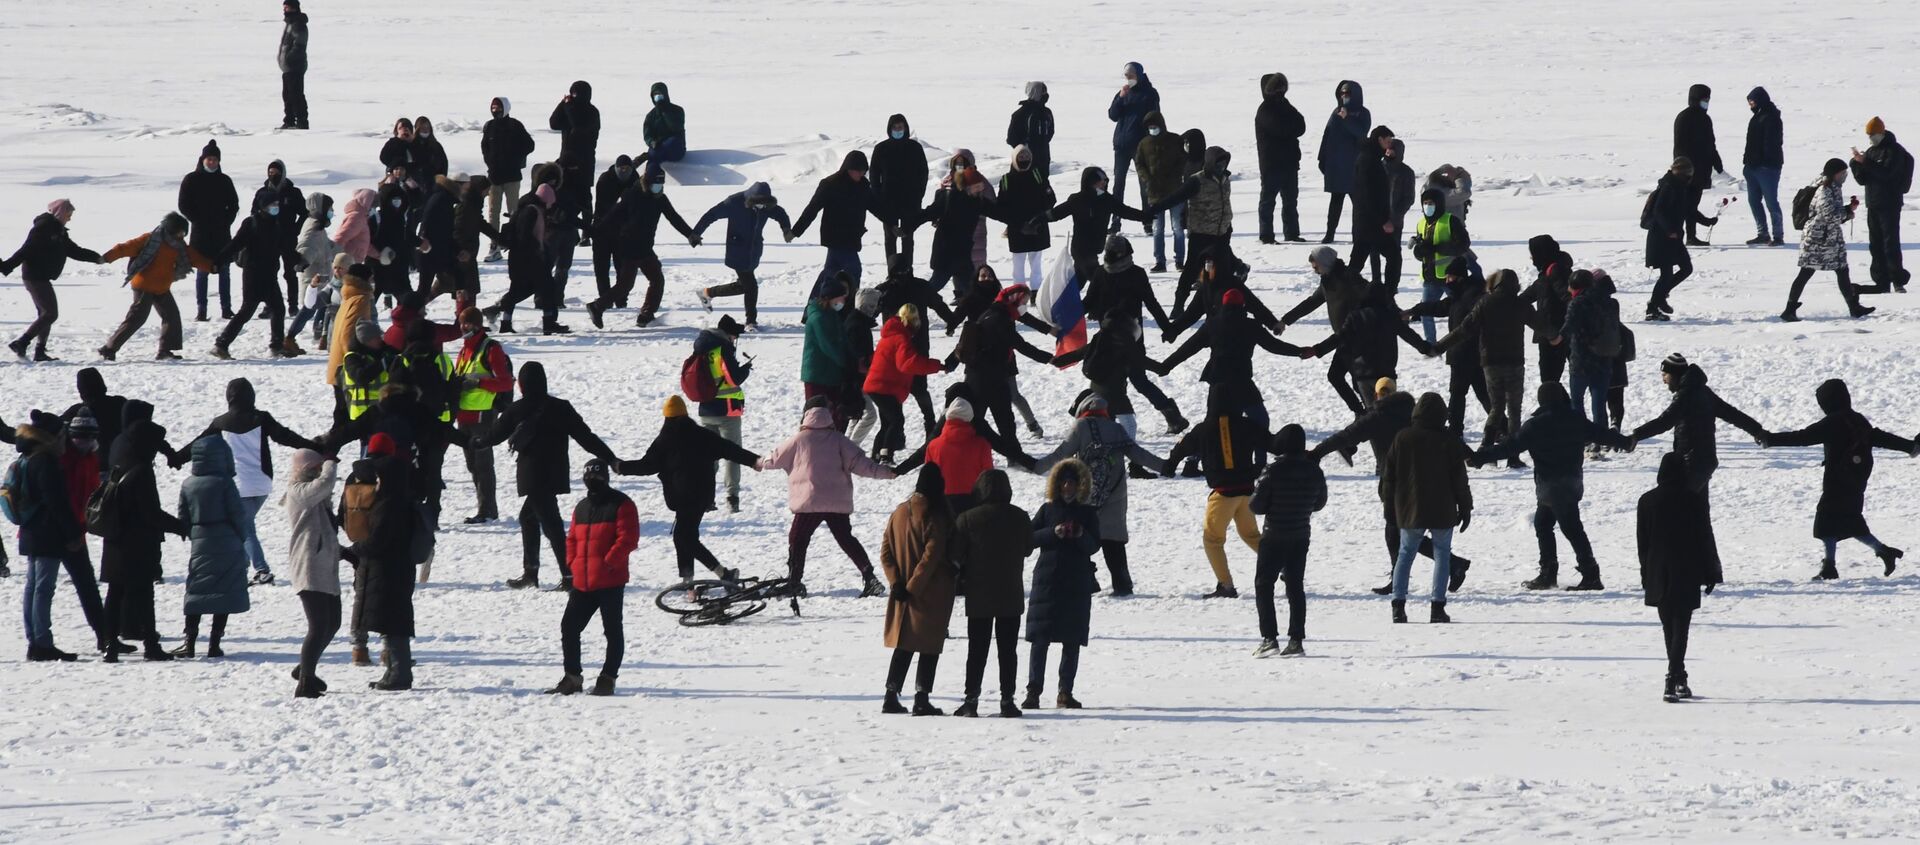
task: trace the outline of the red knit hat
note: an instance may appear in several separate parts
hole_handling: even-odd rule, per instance
[[[382,457],[395,454],[397,450],[397,445],[391,436],[383,432],[374,434],[368,441],[367,454],[371,457]]]
[[[1222,303],[1224,306],[1245,307],[1245,295],[1242,289],[1235,288],[1227,291],[1222,295]]]

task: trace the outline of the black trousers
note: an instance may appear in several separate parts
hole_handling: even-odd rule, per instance
[[[308,590],[298,592],[307,623],[307,631],[302,641],[299,656],[300,678],[314,677],[318,663],[326,648],[339,630],[342,619],[342,603],[339,595]]]
[[[1559,383],[1564,375],[1568,358],[1567,346],[1563,343],[1560,347],[1549,344],[1537,344],[1541,383]]]
[[[1363,266],[1370,268],[1370,279],[1377,284],[1383,283],[1381,260],[1394,253],[1390,260],[1396,287],[1399,261],[1396,234],[1381,232],[1381,224],[1372,222],[1362,223],[1356,222],[1352,236],[1352,245],[1348,265],[1357,274]]]
[[[1112,588],[1115,593],[1128,594],[1133,592],[1134,586],[1131,578],[1126,545],[1126,541],[1102,540],[1101,545],[1102,554],[1112,580]]]
[[[1281,208],[1282,230],[1286,238],[1300,238],[1297,203],[1299,174],[1296,165],[1294,169],[1271,174],[1262,171],[1257,215],[1260,239],[1271,240],[1275,236],[1274,221],[1275,200],[1277,196]]]
[[[1687,218],[1685,228],[1685,237],[1689,239],[1697,239],[1697,222],[1694,218],[1705,190],[1704,186],[1698,187],[1688,186],[1681,197],[1681,202],[1687,210]]]
[[[626,290],[615,295],[614,268],[614,246],[615,238],[603,236],[592,241],[590,248],[596,291],[596,302],[610,304],[614,307],[625,307]]]
[[[788,548],[788,577],[796,581],[803,581],[806,554],[813,534],[821,525],[825,524],[843,552],[850,558],[863,579],[873,577],[873,568],[869,557],[852,530],[849,514],[818,512],[795,513],[789,529]]]
[[[898,451],[904,449],[905,444],[903,403],[889,395],[869,393],[865,395],[874,403],[877,412],[879,424],[874,443],[875,451]]]
[[[466,467],[475,485],[477,501],[477,516],[496,520],[499,516],[497,501],[497,483],[493,447],[481,446],[463,447]],[[471,429],[482,430],[491,425],[498,415],[497,411],[484,411],[479,414],[479,420]]]
[[[209,648],[217,648],[224,635],[229,615],[224,613],[213,614],[208,641]],[[185,615],[183,634],[188,643],[192,643],[197,639],[202,618],[201,614],[190,613]]]
[[[22,281],[35,307],[36,317],[16,342],[24,348],[28,343],[37,341],[37,348],[44,352],[52,324],[58,319],[59,313],[58,303],[52,282],[33,278],[23,273]]]
[[[911,264],[914,250],[913,237],[913,228],[902,221],[894,219],[883,219],[882,224],[885,256],[889,259],[889,267],[895,255],[904,255],[909,265]]]
[[[545,537],[552,550],[562,577],[571,578],[565,555],[565,524],[561,516],[556,496],[552,494],[535,494],[524,497],[519,517],[523,548],[523,575],[538,577],[541,534]]]
[[[137,577],[122,577],[109,584],[104,606],[106,630],[104,637],[110,641],[122,638],[137,638],[146,643],[157,643],[158,639],[154,616],[154,585],[151,580]]]
[[[1543,502],[1536,505],[1533,522],[1540,554],[1542,572],[1557,574],[1558,565],[1555,531],[1556,523],[1574,550],[1578,570],[1583,574],[1599,574],[1591,543],[1582,523],[1577,500],[1549,505]]]
[[[1849,268],[1843,266],[1835,271],[1839,291],[1843,300],[1851,310],[1858,307],[1858,295],[1851,282]],[[1791,284],[1787,307],[1791,308],[1799,305],[1806,285],[1815,272],[1814,268],[1802,267]]]
[[[1884,202],[1868,206],[1867,215],[1870,253],[1871,257],[1870,276],[1876,287],[1862,292],[1885,293],[1893,285],[1905,286],[1911,274],[1904,270],[1899,231],[1902,202]]]
[[[715,298],[738,295],[744,297],[744,307],[747,325],[757,324],[758,281],[751,271],[739,270],[737,274],[737,281],[708,289],[707,293],[710,298]]]
[[[592,590],[575,590],[568,593],[568,601],[561,620],[562,645],[564,670],[569,675],[582,675],[581,652],[581,635],[588,623],[596,613],[600,616],[606,642],[606,652],[600,676],[609,679],[617,677],[624,655],[623,606],[624,586]]]
[[[1330,193],[1327,215],[1326,239],[1330,241],[1337,230],[1341,218],[1346,197],[1346,193]]]
[[[903,649],[895,649],[892,653],[887,676],[886,689],[897,694],[902,690],[909,667],[917,653]],[[940,655],[936,653],[920,653],[916,679],[916,694],[931,694]]]
[[[1671,684],[1680,684],[1688,682],[1685,662],[1693,608],[1660,606],[1657,609],[1664,637],[1668,664],[1667,681]]]
[[[103,642],[106,635],[106,614],[89,554],[83,544],[81,550],[63,556],[62,563],[70,578],[88,625],[95,633],[97,640]]]
[[[1653,310],[1655,305],[1665,303],[1670,293],[1689,277],[1693,271],[1693,267],[1690,256],[1683,248],[1677,255],[1677,263],[1660,267],[1660,275],[1654,287],[1649,303],[1649,312]]]
[[[965,697],[970,700],[977,699],[980,695],[989,647],[997,650],[1000,694],[1003,699],[1011,699],[1017,692],[1019,614],[1001,616],[967,616],[968,647],[966,666]]]
[[[923,423],[924,439],[931,440],[940,432],[940,423],[936,417],[934,405],[930,393],[926,376],[919,376],[914,379],[911,395],[919,410]]]
[[[270,346],[276,348],[283,343],[285,324],[285,304],[277,279],[272,276],[247,278],[254,274],[243,274],[242,301],[234,316],[217,336],[216,344],[223,349],[230,345],[258,309],[264,307],[270,321]]]
[[[304,71],[282,72],[282,92],[284,116],[283,122],[305,128],[308,120],[308,106],[304,89]]]
[[[1289,614],[1287,634],[1290,639],[1303,639],[1306,610],[1304,587],[1304,571],[1310,545],[1310,535],[1291,537],[1267,535],[1262,538],[1258,552],[1255,592],[1261,638],[1277,639],[1278,630],[1274,599],[1275,581],[1283,581]]]
[[[1470,390],[1485,413],[1490,408],[1484,368],[1478,363],[1477,356],[1469,355],[1467,362],[1450,365],[1448,413],[1448,427],[1457,437],[1464,431],[1465,399]]]
[[[677,559],[678,573],[682,581],[692,580],[694,572],[693,564],[696,560],[718,575],[722,567],[716,556],[701,541],[701,525],[705,510],[690,509],[675,512],[672,530],[672,539]]]

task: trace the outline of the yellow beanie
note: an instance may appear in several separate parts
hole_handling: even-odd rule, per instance
[[[1376,397],[1384,397],[1393,393],[1396,391],[1396,383],[1394,379],[1390,377],[1381,377],[1376,382],[1374,386]]]
[[[684,400],[679,395],[673,395],[668,397],[664,404],[663,412],[665,417],[670,418],[683,417],[687,415],[687,408]]]
[[[1865,128],[1866,134],[1871,135],[1883,133],[1885,130],[1885,125],[1880,117],[1876,116],[1868,121]]]

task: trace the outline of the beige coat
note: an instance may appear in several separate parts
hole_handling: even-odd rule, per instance
[[[910,597],[905,601],[889,598],[885,622],[885,646],[924,654],[940,654],[955,601],[958,571],[948,555],[953,519],[941,509],[937,512],[924,496],[916,493],[893,512],[884,534],[881,550],[881,567],[890,585],[905,585]]]

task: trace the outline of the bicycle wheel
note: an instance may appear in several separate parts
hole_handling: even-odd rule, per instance
[[[736,601],[723,604],[710,605],[697,612],[680,616],[679,624],[690,627],[698,627],[728,624],[755,614],[765,609],[766,605],[765,601],[754,600],[750,601]]]
[[[683,616],[698,613],[715,597],[732,594],[734,587],[727,582],[718,580],[694,580],[663,589],[656,597],[656,606],[663,611]]]

